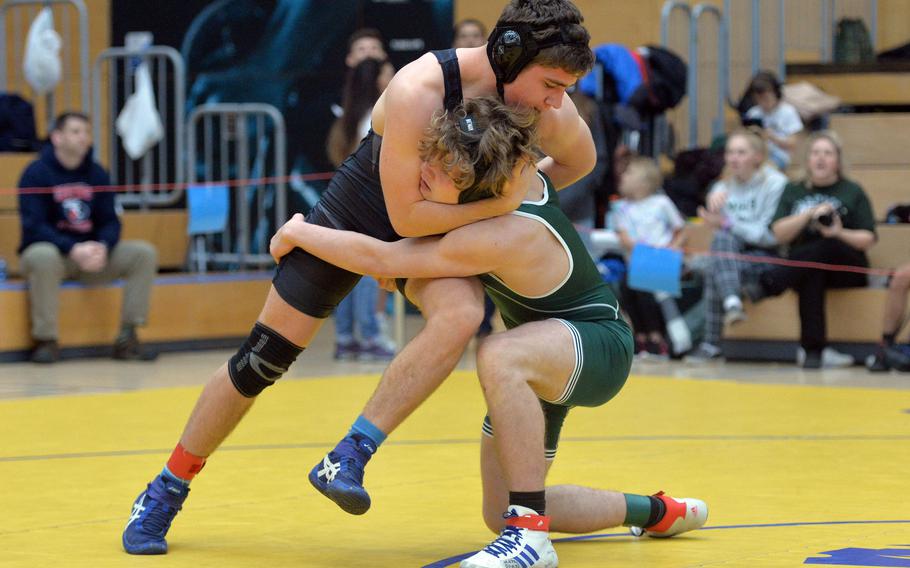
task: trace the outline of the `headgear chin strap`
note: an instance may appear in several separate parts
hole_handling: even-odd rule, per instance
[[[557,45],[575,45],[587,47],[587,42],[579,40],[573,40],[569,33],[568,24],[559,24],[559,34],[554,34],[550,38],[540,41],[534,40],[533,31],[542,29],[553,25],[534,27],[525,23],[500,22],[492,31],[487,44],[487,55],[497,80],[497,88],[500,98],[504,98],[503,84],[513,82],[520,71],[538,55],[541,50]]]

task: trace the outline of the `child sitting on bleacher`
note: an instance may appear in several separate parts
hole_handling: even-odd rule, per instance
[[[745,127],[753,120],[763,128],[768,142],[769,156],[772,162],[784,172],[790,164],[793,153],[797,144],[797,135],[804,129],[802,121],[795,107],[783,99],[782,87],[775,74],[769,71],[761,71],[754,76],[749,86],[749,91],[756,104],[745,113]]]
[[[660,247],[680,248],[684,241],[684,220],[670,199],[661,190],[662,176],[654,161],[645,157],[634,157],[629,163],[620,179],[619,192],[623,199],[614,202],[608,217],[608,224],[617,234],[627,254],[638,244]],[[652,293],[630,289],[625,283],[622,288],[622,305],[631,320],[635,335],[635,354],[642,356],[647,355],[665,358],[669,356],[669,349],[664,332],[665,324],[660,306]]]

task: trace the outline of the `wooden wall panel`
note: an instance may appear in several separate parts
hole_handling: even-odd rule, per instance
[[[831,128],[839,134],[843,140],[848,166],[892,166],[905,167],[910,166],[910,113],[876,113],[872,114],[834,114],[831,119]]]
[[[663,0],[625,0],[608,2],[603,0],[576,0],[576,4],[585,18],[585,23],[591,34],[593,45],[607,42],[622,43],[632,46],[659,42],[660,11],[663,4]],[[487,0],[456,0],[454,17],[456,22],[464,18],[471,17],[481,20],[489,28],[493,27],[507,1],[502,0],[491,2]]]
[[[872,202],[876,219],[880,221],[884,219],[887,209],[895,203],[910,203],[910,162],[905,168],[853,167],[848,170],[847,175],[862,186]]]
[[[36,154],[30,153],[0,153],[0,211],[14,211],[18,210],[18,199],[15,191],[22,173],[27,165],[36,158]]]
[[[827,293],[827,307],[828,340],[836,342],[877,342],[880,338],[886,290],[882,289],[859,288],[855,289],[832,290]],[[789,291],[780,297],[766,299],[756,304],[746,304],[747,320],[726,329],[724,336],[729,339],[750,339],[799,341],[799,322],[796,294]]]
[[[844,105],[910,105],[910,73],[904,72],[887,73],[828,74],[794,73],[788,74],[788,82],[807,81],[824,91],[840,98]]]

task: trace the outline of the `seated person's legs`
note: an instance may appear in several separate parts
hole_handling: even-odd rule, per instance
[[[34,362],[49,363],[56,361],[59,357],[57,345],[58,335],[58,314],[60,285],[67,272],[65,259],[57,247],[49,242],[38,242],[26,247],[21,256],[21,267],[27,280],[31,322],[31,335],[37,346],[31,355]]]
[[[380,335],[379,319],[377,315],[377,308],[378,284],[374,278],[367,276],[362,278],[355,289],[353,312],[360,336],[361,342],[360,359],[376,361],[385,360],[391,360],[396,353],[386,347]]]
[[[910,371],[910,346],[905,345],[896,345],[896,338],[904,323],[908,291],[910,291],[910,263],[898,268],[892,276],[889,285],[883,318],[881,342],[873,360],[869,366],[869,371],[886,371],[893,368],[903,372]]]
[[[149,242],[136,240],[119,241],[109,255],[108,264],[101,273],[80,273],[80,280],[89,283],[108,281],[118,278],[124,278],[125,282],[121,314],[121,328],[114,343],[114,357],[118,359],[137,359],[150,360],[155,358],[155,353],[143,351],[140,347],[136,333],[136,327],[143,325],[148,321],[149,305],[152,287],[157,271],[157,251]]]

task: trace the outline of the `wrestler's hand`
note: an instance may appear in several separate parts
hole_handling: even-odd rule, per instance
[[[278,230],[272,238],[270,242],[269,252],[277,264],[281,258],[286,255],[299,245],[298,237],[305,231],[306,223],[303,214],[297,213]]]
[[[524,162],[520,162],[515,168],[509,180],[505,183],[501,197],[490,201],[495,210],[494,216],[506,214],[513,212],[519,207],[526,196],[529,188],[535,178],[537,170],[535,165]]]

